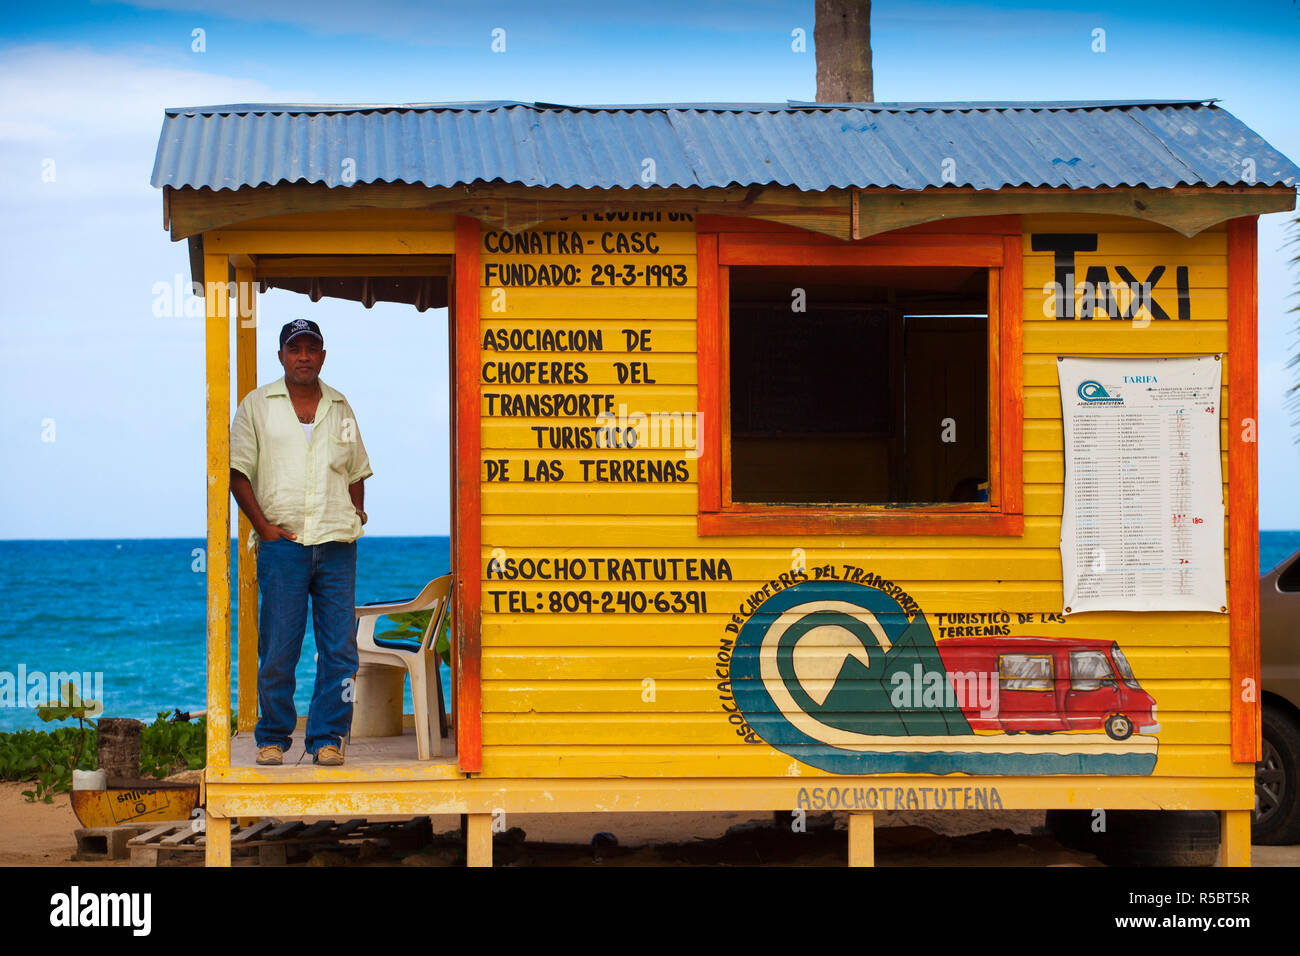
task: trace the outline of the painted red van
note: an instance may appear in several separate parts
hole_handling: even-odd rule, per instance
[[[936,642],[951,683],[958,685],[964,675],[997,675],[998,699],[996,707],[984,712],[969,694],[957,698],[972,728],[1041,734],[1067,730],[1103,729],[1115,741],[1125,740],[1135,732],[1151,734],[1160,732],[1155,699],[1141,688],[1117,642],[1095,639],[1071,639],[1020,636],[1004,637],[954,638]]]

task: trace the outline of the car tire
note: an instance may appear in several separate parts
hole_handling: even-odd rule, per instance
[[[1256,766],[1256,813],[1252,815],[1252,839],[1254,843],[1264,845],[1284,845],[1300,842],[1300,725],[1293,716],[1267,703],[1262,708],[1263,759]]]
[[[1132,736],[1134,728],[1132,721],[1124,714],[1112,714],[1104,722],[1104,730],[1110,738],[1116,741],[1123,741]]]

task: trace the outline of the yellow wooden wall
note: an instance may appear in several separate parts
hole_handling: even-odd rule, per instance
[[[862,567],[898,584],[920,603],[933,627],[939,613],[998,610],[1033,614],[1034,623],[1012,625],[1011,634],[1117,639],[1143,685],[1158,701],[1161,726],[1156,776],[1248,777],[1253,768],[1229,761],[1228,616],[1182,613],[1093,613],[1045,623],[1038,616],[1062,611],[1059,540],[1063,469],[1056,355],[1202,354],[1227,351],[1226,232],[1220,226],[1189,240],[1156,225],[1113,217],[1024,217],[1024,537],[898,536],[771,536],[701,537],[696,533],[697,463],[681,451],[539,451],[531,426],[595,425],[594,419],[535,419],[492,416],[483,401],[482,458],[509,461],[511,482],[489,481],[482,465],[482,579],[483,774],[492,777],[592,776],[825,776],[764,744],[744,743],[719,703],[716,654],[730,615],[754,589],[792,567],[792,549],[802,548],[809,568],[828,561]],[[584,385],[480,386],[486,393],[602,393],[632,412],[694,411],[697,405],[695,236],[691,222],[584,222],[574,218],[533,230],[579,232],[585,245],[608,231],[657,233],[661,254],[501,255],[481,245],[482,264],[580,264],[582,285],[574,288],[484,286],[480,291],[482,329],[575,328],[603,330],[605,351],[591,354],[483,351],[482,361],[583,362],[589,380]],[[1060,322],[1044,313],[1044,284],[1053,281],[1052,254],[1030,252],[1030,233],[1098,232],[1098,252],[1078,255],[1078,280],[1090,264],[1126,265],[1141,281],[1157,262],[1169,266],[1155,296],[1173,316],[1175,266],[1190,267],[1192,321],[1153,322],[1144,329],[1124,321]],[[505,581],[488,571],[491,561],[581,557],[726,557],[735,580],[722,583]],[[708,614],[550,612],[552,593],[695,590],[707,592]],[[582,481],[580,459],[684,460],[687,482],[631,485]],[[683,287],[591,287],[591,265],[683,265],[687,279]],[[646,361],[656,384],[618,384],[614,362]],[[553,483],[523,482],[523,469],[542,460],[561,462],[565,479]],[[652,352],[627,353],[619,329],[650,330]],[[495,607],[493,592],[518,592],[532,612],[511,611],[508,594]]]

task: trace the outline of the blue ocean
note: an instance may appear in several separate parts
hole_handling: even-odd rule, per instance
[[[70,672],[103,674],[104,714],[152,721],[160,711],[199,709],[205,707],[205,575],[197,562],[205,542],[201,539],[129,539],[125,540],[0,541],[0,605],[8,609],[0,618],[0,674]],[[410,599],[431,579],[448,572],[450,562],[448,537],[362,537],[358,542],[357,603]],[[1261,571],[1270,570],[1300,547],[1300,531],[1262,531],[1260,549]],[[299,714],[305,714],[310,700],[314,647],[310,615],[295,695]],[[0,707],[0,730],[47,727],[30,707]],[[449,696],[448,671],[443,668],[444,692]],[[406,710],[411,710],[408,690]]]
[[[73,672],[102,675],[104,714],[152,721],[160,711],[203,709],[206,705],[206,577],[201,563],[203,539],[128,539],[122,540],[0,541],[0,601],[7,610],[0,618],[0,674]],[[358,540],[356,602],[410,600],[430,580],[449,572],[450,544],[448,537],[363,537]],[[314,676],[314,638],[309,614],[295,697],[300,716],[307,713]],[[51,729],[28,707],[4,706],[0,708],[0,730],[31,728]],[[449,701],[448,669],[443,667],[444,699]],[[232,603],[237,577],[232,567]],[[376,630],[392,626],[382,618]],[[232,685],[238,669],[232,664]],[[406,712],[411,712],[408,688]]]

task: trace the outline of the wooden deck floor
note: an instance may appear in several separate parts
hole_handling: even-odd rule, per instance
[[[418,761],[415,731],[408,728],[401,736],[383,737],[354,737],[344,745],[345,768],[362,769],[411,768],[449,770],[456,771],[455,739],[443,738],[444,755],[427,761]],[[270,773],[292,773],[295,769],[308,768],[318,771],[327,771],[336,768],[316,767],[303,748],[302,733],[296,734],[281,766],[261,766],[256,763],[256,746],[252,733],[237,733],[231,737],[231,768],[252,768]]]

